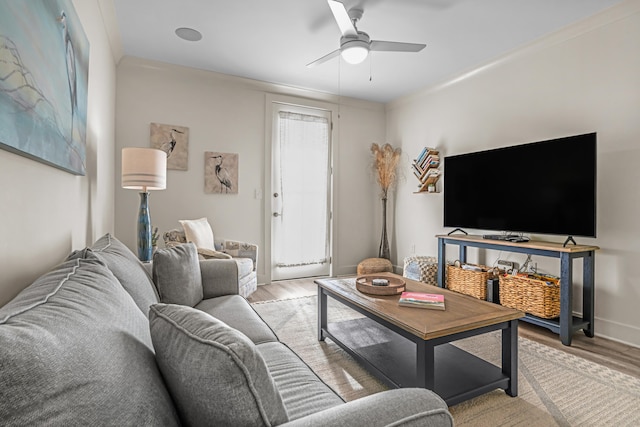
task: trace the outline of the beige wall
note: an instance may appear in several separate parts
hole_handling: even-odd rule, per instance
[[[569,28],[450,82],[391,103],[387,109],[387,138],[415,156],[422,145],[437,146],[444,156],[595,131],[598,135],[598,186],[597,239],[579,238],[579,243],[598,245],[601,249],[596,256],[596,334],[640,346],[640,270],[637,265],[640,258],[640,133],[640,4],[635,1],[625,3],[603,14]],[[414,244],[418,254],[437,255],[437,242],[433,236],[451,230],[442,228],[443,194],[412,194],[417,183],[410,172],[408,160],[404,166],[408,179],[397,192],[396,244],[399,261],[409,254]],[[471,260],[493,264],[499,253],[471,251]],[[533,257],[540,267],[559,275],[559,262]],[[498,208],[499,191],[487,188],[487,208]],[[574,308],[581,313],[580,286],[575,286]],[[503,253],[500,257],[522,262],[526,256]],[[563,241],[561,236],[532,236],[541,240]],[[531,164],[531,173],[538,173],[544,167]],[[454,259],[458,249],[452,246],[447,256]]]
[[[103,22],[98,0],[73,1],[90,43],[87,134],[87,174],[83,178],[0,149],[0,219],[0,305],[6,303],[36,278],[64,259],[72,249],[83,248],[102,234],[113,229],[113,168],[115,88],[115,65]]]
[[[116,171],[120,172],[120,151],[124,146],[149,147],[149,126],[152,122],[185,126],[189,128],[189,148],[188,171],[168,170],[167,190],[151,192],[150,209],[153,224],[163,231],[179,227],[178,220],[207,217],[212,225],[216,239],[235,239],[259,244],[262,255],[258,265],[259,281],[269,280],[264,258],[268,251],[265,242],[265,201],[255,193],[270,194],[265,178],[265,153],[268,142],[265,136],[267,97],[284,95],[297,98],[302,105],[308,100],[337,103],[337,97],[188,68],[129,57],[125,57],[118,66],[116,134]],[[376,192],[368,172],[370,143],[382,141],[385,134],[384,105],[341,98],[337,135],[334,141],[336,205],[334,212],[336,234],[335,273],[353,272],[361,259],[374,255],[377,243],[370,231],[373,227],[374,216],[369,213]],[[233,195],[204,193],[204,151],[239,153],[239,193]],[[133,250],[136,245],[136,222],[139,200],[138,192],[120,189],[120,178],[118,174],[115,178],[116,235]]]

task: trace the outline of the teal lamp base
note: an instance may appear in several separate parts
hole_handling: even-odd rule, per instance
[[[138,219],[138,225],[137,229],[138,235],[138,257],[141,262],[150,262],[152,259],[152,234],[150,216],[148,202],[149,192],[140,192],[140,207]]]

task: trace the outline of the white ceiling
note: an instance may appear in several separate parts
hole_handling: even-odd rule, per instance
[[[372,39],[418,43],[426,43],[427,47],[419,53],[395,53],[375,52],[362,64],[350,65],[337,58],[314,68],[307,68],[306,64],[338,48],[340,33],[326,0],[114,0],[124,54],[259,80],[380,102],[387,102],[414,91],[443,82],[471,70],[552,32],[604,10],[623,0],[343,0],[347,9],[358,6],[365,12],[357,28],[368,33]],[[177,37],[174,32],[177,27],[191,27],[203,33],[203,39],[197,42],[188,42]]]

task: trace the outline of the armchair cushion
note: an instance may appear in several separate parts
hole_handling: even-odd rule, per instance
[[[186,305],[192,307],[202,301],[203,297],[203,292],[202,279],[199,260],[195,245],[192,243],[186,243],[170,248],[157,250],[153,259],[153,279],[158,289],[160,296],[160,302],[167,303]]]
[[[217,319],[201,311],[188,307],[174,305],[158,304],[151,307],[150,324],[151,334],[158,364],[177,407],[180,418],[187,425],[261,425],[268,426],[282,424],[289,419],[276,386],[267,369],[265,362],[251,341],[244,335]]]
[[[184,230],[187,242],[193,242],[197,248],[200,248],[215,251],[214,235],[211,227],[206,217],[195,220],[180,220],[179,222],[182,226]]]

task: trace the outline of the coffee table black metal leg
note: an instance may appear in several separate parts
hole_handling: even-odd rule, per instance
[[[327,295],[319,285],[318,288],[318,341],[325,341],[324,331],[327,327]]]
[[[509,378],[509,386],[505,391],[509,396],[516,397],[518,393],[518,319],[509,321],[509,326],[502,330],[502,373]]]
[[[434,390],[435,384],[435,348],[433,344],[428,341],[420,340],[416,342],[417,350],[417,387],[425,388],[430,390]]]

